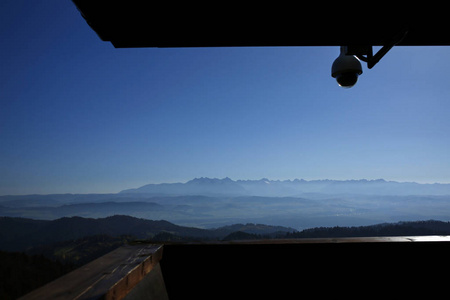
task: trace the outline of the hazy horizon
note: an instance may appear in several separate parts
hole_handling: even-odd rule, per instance
[[[302,178],[284,179],[273,179],[264,177],[256,179],[234,179],[227,176],[222,178],[201,176],[182,181],[166,182],[150,182],[133,186],[125,187],[119,187],[115,190],[104,191],[96,192],[85,192],[81,193],[76,191],[72,192],[42,193],[13,194],[0,194],[0,196],[13,196],[36,195],[41,195],[64,194],[115,194],[128,189],[135,189],[149,185],[172,184],[185,184],[192,181],[199,179],[222,180],[229,179],[234,182],[245,181],[260,181],[267,180],[271,182],[293,182],[297,180],[309,182],[322,181],[348,182],[357,181],[366,181],[370,182],[383,181],[389,183],[414,183],[422,185],[446,185],[450,183],[446,182],[426,182],[408,181],[404,181],[388,180],[384,178],[368,179],[369,178],[347,179],[332,179],[328,178],[316,179],[306,179]]]
[[[89,218],[98,218],[116,215],[126,215],[151,220],[164,220],[181,225],[208,228],[239,223],[253,223],[302,228],[318,226],[357,226],[387,222],[427,220],[438,220],[447,221],[450,217],[450,184],[439,185],[431,184],[402,183],[382,180],[354,180],[340,181],[326,180],[296,181],[270,181],[266,178],[255,180],[233,180],[229,178],[203,178],[192,179],[184,183],[160,184],[149,184],[122,190],[118,193],[26,195],[0,197],[0,216],[50,220],[74,216]]]

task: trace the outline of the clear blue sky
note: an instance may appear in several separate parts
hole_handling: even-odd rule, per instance
[[[0,2],[0,194],[113,192],[150,183],[187,181],[195,177],[229,177],[233,179],[258,179],[264,177],[272,179],[378,179],[425,182],[450,182],[450,47],[395,47],[370,71],[363,65],[364,72],[353,89],[341,89],[330,75],[331,64],[339,53],[339,47],[293,47],[271,48],[115,49],[110,43],[101,41],[85,22],[71,1],[52,0],[40,1],[7,0]]]

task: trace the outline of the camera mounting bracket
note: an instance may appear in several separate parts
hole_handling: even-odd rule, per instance
[[[372,46],[363,46],[357,45],[345,46],[344,50],[346,55],[355,55],[359,59],[367,63],[368,70],[369,69],[373,68],[390,49],[401,42],[404,39],[408,32],[408,29],[405,28],[399,32],[380,49],[379,49],[377,53],[373,54]]]

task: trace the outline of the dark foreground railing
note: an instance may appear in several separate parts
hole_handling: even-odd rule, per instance
[[[265,240],[207,243],[151,245],[139,244],[122,247],[26,295],[23,299],[199,299],[286,299],[343,297],[347,298],[410,297],[425,296],[429,299],[444,295],[448,285],[448,271],[450,267],[450,236],[420,236],[413,237],[334,238],[330,239]]]
[[[167,299],[167,295],[159,263],[162,256],[163,245],[128,245],[117,249],[42,287],[26,295],[22,299],[109,299]]]

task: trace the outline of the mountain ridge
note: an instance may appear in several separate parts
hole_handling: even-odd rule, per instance
[[[286,180],[271,180],[264,178],[257,180],[233,180],[227,177],[222,179],[202,177],[183,183],[173,183],[151,184],[114,194],[67,194],[16,196],[0,196],[0,216],[19,217],[52,220],[64,217],[79,216],[89,218],[101,218],[118,214],[154,220],[163,219],[182,225],[209,228],[248,222],[286,226],[299,229],[315,226],[346,225],[350,224],[363,225],[404,220],[431,219],[448,220],[450,215],[450,184],[425,184],[387,181],[383,179],[367,180],[306,180],[302,179]]]
[[[328,179],[312,180],[297,179],[291,180],[271,180],[264,178],[257,180],[233,180],[228,177],[221,179],[215,178],[202,177],[195,178],[184,183],[172,183],[148,184],[137,188],[122,190],[117,194],[142,194],[165,195],[190,195],[229,196],[270,196],[274,197],[297,196],[306,193],[340,194],[389,195],[450,195],[450,184],[442,183],[423,184],[414,182],[407,182],[387,181],[383,179],[367,180],[369,179],[333,180]]]

